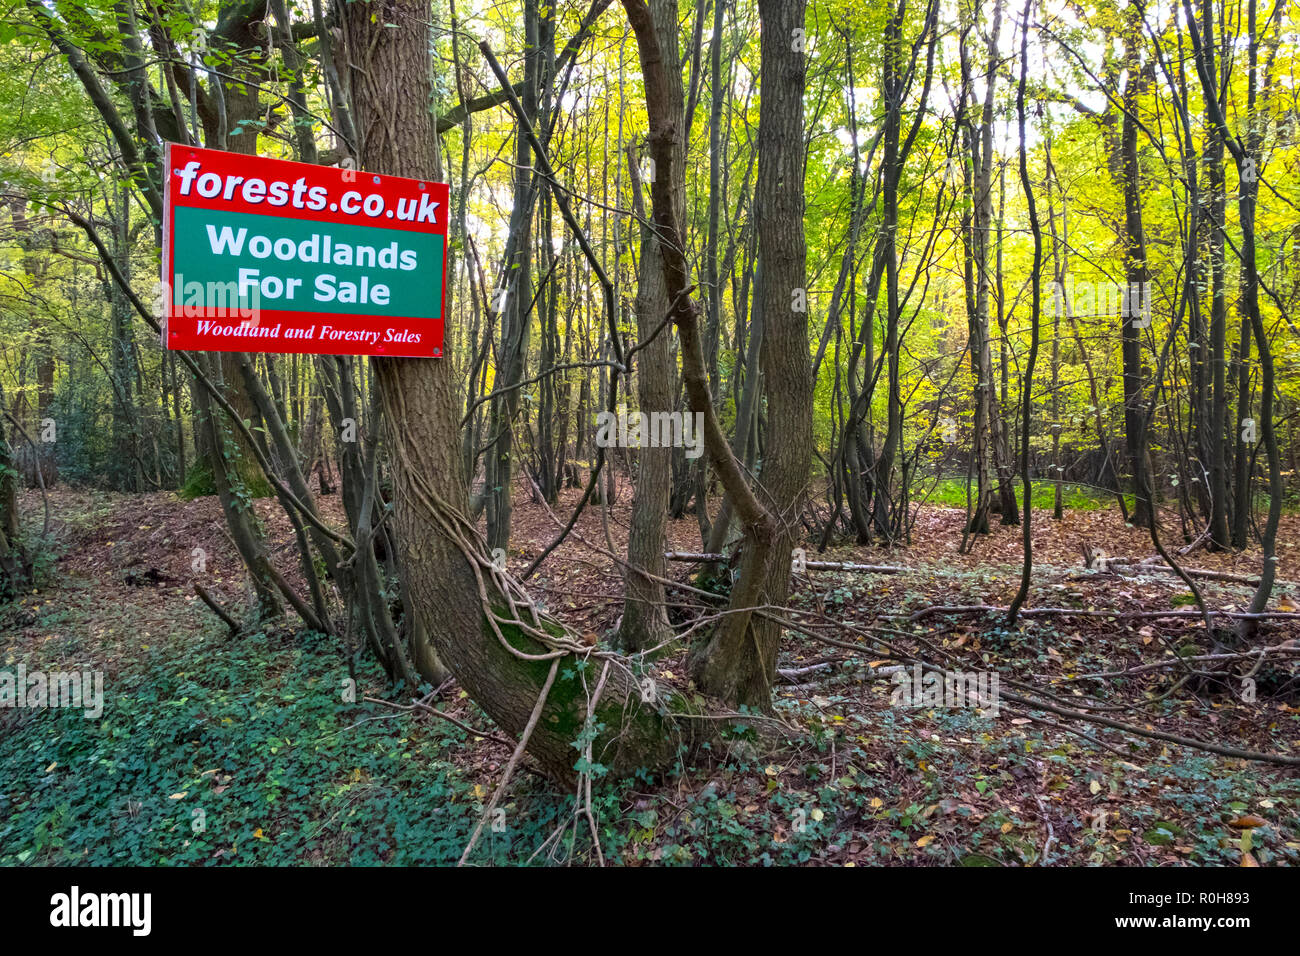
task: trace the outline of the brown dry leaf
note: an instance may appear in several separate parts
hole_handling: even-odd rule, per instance
[[[1253,814],[1249,814],[1237,818],[1229,822],[1229,826],[1240,829],[1250,829],[1265,826],[1267,825],[1267,821],[1261,817]]]

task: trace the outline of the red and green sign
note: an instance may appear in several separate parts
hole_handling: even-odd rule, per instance
[[[445,184],[169,144],[163,242],[164,345],[171,349],[435,357],[443,355],[448,188]]]

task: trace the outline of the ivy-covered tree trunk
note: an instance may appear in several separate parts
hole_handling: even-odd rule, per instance
[[[6,435],[5,419],[0,418],[0,603],[13,599],[24,589],[28,576],[28,559],[19,539],[20,533],[16,500],[17,476],[14,457]]]
[[[523,734],[553,669],[556,673],[528,743],[528,750],[553,778],[571,780],[579,757],[574,741],[592,739],[591,759],[616,772],[664,767],[691,738],[693,724],[673,716],[685,706],[681,695],[642,690],[626,664],[609,655],[595,655],[556,621],[534,619],[527,608],[510,609],[508,591],[519,601],[519,589],[493,569],[481,536],[465,516],[467,487],[459,457],[458,426],[460,407],[455,368],[444,359],[373,359],[394,486],[394,520],[405,577],[404,595],[442,661],[478,705],[507,733]],[[344,6],[341,62],[348,63],[363,167],[371,172],[431,180],[442,177],[432,110],[428,0],[384,0]],[[498,623],[517,614],[515,624]]]

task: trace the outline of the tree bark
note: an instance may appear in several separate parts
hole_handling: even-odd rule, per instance
[[[767,445],[760,477],[772,520],[759,528],[748,528],[741,561],[740,586],[733,590],[730,610],[734,613],[695,654],[691,671],[701,689],[739,705],[769,709],[781,626],[772,618],[745,610],[756,605],[783,605],[789,593],[790,556],[798,525],[798,509],[805,491],[812,446],[812,392],[807,315],[797,304],[806,300],[806,246],[804,228],[803,98],[806,66],[803,39],[805,0],[758,0],[761,26],[760,106],[756,197],[758,244],[763,273],[759,294],[764,323],[762,359],[769,427],[780,439]]]
[[[1153,502],[1148,499],[1147,455],[1140,442],[1144,416],[1144,381],[1139,319],[1141,312],[1134,298],[1146,299],[1150,281],[1143,221],[1136,112],[1139,98],[1148,88],[1150,77],[1150,64],[1141,64],[1135,37],[1125,39],[1127,76],[1123,97],[1124,107],[1121,132],[1121,153],[1124,205],[1125,272],[1126,288],[1121,298],[1121,315],[1125,440],[1134,489],[1134,509],[1129,521],[1139,527],[1148,528],[1153,520]]]
[[[16,480],[15,457],[6,436],[4,419],[0,416],[0,604],[24,593],[29,576],[28,557],[20,539],[16,492],[17,484]]]
[[[522,118],[516,125],[515,140],[513,198],[509,229],[511,239],[500,289],[506,292],[493,390],[509,388],[524,380],[531,335],[532,304],[532,224],[537,185],[530,161],[531,152]],[[521,389],[514,388],[491,401],[488,431],[489,448],[485,453],[485,495],[487,506],[488,547],[509,549],[514,469],[514,425],[520,409]],[[525,76],[522,99],[528,122],[535,123],[538,115],[538,81],[540,73],[539,15],[538,0],[525,0],[523,14],[525,34]]]
[[[676,755],[680,743],[689,742],[692,724],[673,719],[683,705],[678,696],[659,695],[647,704],[625,666],[610,660],[602,693],[588,721],[588,695],[603,678],[567,648],[586,649],[555,622],[543,620],[540,628],[522,605],[518,625],[494,625],[491,614],[511,618],[508,579],[493,570],[483,540],[464,515],[468,494],[458,450],[459,401],[455,368],[444,360],[376,358],[371,360],[384,410],[385,436],[391,458],[394,513],[409,605],[440,657],[471,697],[508,733],[522,734],[557,656],[561,676],[554,682],[527,748],[551,777],[567,781],[575,777],[575,740],[586,731],[594,736],[593,757],[615,772],[662,767]],[[349,67],[364,168],[378,173],[430,180],[441,176],[432,102],[428,0],[385,0],[381,3],[345,5],[342,22],[344,58]],[[535,636],[538,631],[552,635],[546,643]]]
[[[1209,476],[1211,504],[1209,546],[1213,550],[1228,550],[1231,546],[1228,522],[1229,500],[1227,424],[1228,407],[1226,341],[1226,314],[1227,288],[1225,276],[1225,240],[1224,236],[1226,195],[1224,172],[1224,147],[1221,138],[1209,130],[1204,150],[1208,191],[1206,237],[1210,276],[1211,304],[1209,357],[1210,367]],[[1214,13],[1212,0],[1202,0],[1206,43],[1214,44]],[[1207,126],[1212,126],[1208,104],[1205,109]],[[1211,57],[1208,61],[1212,67],[1215,60]]]
[[[644,436],[636,455],[637,469],[628,542],[624,610],[618,638],[628,650],[640,651],[664,642],[671,634],[666,612],[664,587],[660,581],[666,573],[663,551],[672,480],[672,447],[649,447]],[[649,227],[642,226],[636,307],[637,334],[643,346],[637,354],[636,377],[639,409],[645,416],[672,410],[675,398],[675,365],[668,330],[660,328],[668,315],[670,303],[664,276],[659,241]],[[678,57],[676,0],[648,0],[661,50],[674,62]],[[670,191],[680,216],[685,204],[684,160],[686,143],[680,139],[675,145],[675,161],[670,171],[654,171],[672,176]],[[669,72],[667,85],[676,122],[681,124],[683,92],[680,72]],[[629,174],[636,207],[641,207],[639,174],[629,147]]]

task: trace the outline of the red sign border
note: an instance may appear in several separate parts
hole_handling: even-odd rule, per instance
[[[259,348],[260,340],[231,339],[227,347],[215,347],[208,341],[196,341],[197,333],[171,330],[170,323],[175,303],[170,284],[174,274],[173,270],[175,231],[170,181],[173,167],[173,156],[183,151],[213,153],[239,160],[259,160],[272,162],[288,170],[302,170],[301,174],[319,178],[322,172],[354,172],[358,177],[365,175],[382,181],[446,186],[450,200],[450,185],[433,180],[419,180],[358,170],[354,171],[257,155],[251,156],[169,142],[164,153],[163,228],[161,256],[162,288],[168,292],[163,310],[160,339],[163,349],[216,352],[243,352],[269,354],[308,354],[408,358],[446,358],[445,339],[447,303],[447,268],[450,238],[447,226],[442,232],[443,249],[440,317],[415,317],[417,321],[432,323],[435,344],[422,351],[400,350],[404,347],[398,343],[393,352],[381,345],[367,351],[323,350],[317,340],[292,340],[304,347],[290,347],[288,340],[282,340],[275,349]],[[324,313],[304,311],[262,309],[259,324],[326,318],[355,326],[371,323],[384,317],[375,314]],[[355,221],[301,216],[320,222]],[[450,225],[449,217],[444,216],[444,222]]]

